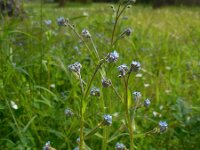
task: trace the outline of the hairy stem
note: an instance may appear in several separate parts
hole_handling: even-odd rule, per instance
[[[122,98],[117,91],[113,85],[111,85],[112,88],[117,96],[121,101],[122,103],[123,101],[123,99]]]
[[[74,26],[68,23],[66,23],[65,26],[68,26],[75,34],[84,44],[87,49],[91,55],[92,57],[92,53],[91,50],[85,41],[79,33],[75,30]],[[93,39],[90,37],[92,45],[93,45],[96,58],[99,60],[100,60],[100,58],[98,52],[94,43]]]
[[[118,15],[120,10],[121,4],[122,3],[120,3],[117,10],[115,20],[113,29],[111,39],[111,47],[112,49],[114,39],[114,35],[115,33],[116,27],[119,17]]]
[[[125,90],[124,102],[125,108],[125,116],[127,121],[127,125],[129,130],[130,144],[130,150],[133,150],[134,149],[133,136],[133,131],[131,117],[129,112],[128,97],[128,83],[130,75],[130,72],[127,77],[127,80],[124,76]]]
[[[128,1],[121,10],[120,12],[120,8],[122,4],[122,2],[120,2],[117,10],[115,20],[113,29],[111,39],[111,49],[115,43],[116,43],[119,38],[117,38],[114,42],[114,37],[116,29],[117,24],[120,17],[130,3],[130,1]]]
[[[99,124],[88,133],[84,136],[85,138],[86,139],[87,139],[98,131],[98,129],[102,126],[103,122],[100,122]]]
[[[83,106],[83,103],[84,99],[82,97],[80,105],[80,114],[81,118],[80,127],[80,142],[79,149],[82,150],[83,150],[83,146],[84,138],[83,134],[84,122]],[[82,94],[84,94],[84,89],[82,80],[81,75],[79,72],[78,74],[80,82],[81,90],[82,90]]]
[[[80,85],[82,93],[82,96],[84,94],[84,90],[83,81],[81,75],[81,73],[78,73],[79,81],[80,81]]]
[[[84,96],[84,98],[86,98],[88,94],[92,83],[96,75],[96,74],[101,67],[105,62],[107,58],[109,55],[107,55],[104,59],[100,60],[99,64],[97,65],[95,70],[90,81],[89,80],[89,84],[87,86]]]
[[[91,41],[92,44],[97,58],[98,58],[99,61],[100,59],[100,58],[96,47],[92,38],[93,37],[90,37]]]
[[[103,132],[103,137],[102,146],[102,150],[106,150],[107,148],[107,137],[108,139],[107,131],[107,127],[104,127]]]

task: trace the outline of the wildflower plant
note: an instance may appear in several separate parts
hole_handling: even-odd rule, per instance
[[[89,56],[92,58],[95,65],[93,73],[89,80],[85,81],[82,77],[82,73],[81,68],[87,67],[78,62],[73,63],[68,65],[68,70],[73,73],[78,77],[80,84],[81,93],[82,95],[79,102],[79,110],[78,114],[80,123],[79,133],[79,137],[77,140],[78,146],[76,149],[82,150],[87,148],[87,140],[97,133],[99,130],[103,128],[103,133],[102,150],[106,150],[109,142],[108,137],[106,133],[106,128],[112,128],[115,116],[112,113],[111,109],[112,105],[110,102],[106,102],[102,95],[105,93],[100,93],[100,88],[92,87],[94,83],[98,83],[102,85],[102,88],[109,90],[109,87],[116,94],[119,99],[121,109],[123,112],[118,113],[124,116],[124,125],[128,132],[129,138],[129,144],[125,146],[124,144],[118,142],[115,146],[115,150],[124,150],[128,149],[133,150],[135,146],[134,145],[134,135],[136,134],[134,131],[135,118],[137,110],[142,107],[150,107],[151,100],[147,99],[142,102],[142,95],[139,91],[135,91],[131,94],[134,100],[130,101],[131,97],[129,93],[130,89],[129,84],[129,80],[132,74],[134,74],[141,70],[141,66],[140,62],[134,60],[127,65],[124,64],[120,65],[115,69],[119,71],[119,75],[116,74],[117,79],[123,83],[124,90],[119,92],[116,89],[113,84],[112,79],[108,79],[106,76],[108,71],[108,67],[117,63],[119,59],[121,59],[119,54],[117,50],[113,50],[119,40],[123,37],[129,37],[132,33],[132,29],[130,28],[125,29],[122,33],[117,36],[116,31],[119,19],[127,8],[135,1],[131,0],[123,0],[119,2],[119,3],[116,9],[114,5],[111,7],[113,11],[114,21],[113,28],[111,34],[109,47],[109,51],[107,54],[101,55],[95,43],[91,32],[87,29],[83,29],[80,34],[73,24],[69,20],[62,17],[58,18],[57,22],[59,26],[64,26],[71,30],[77,37],[88,51]],[[86,122],[86,114],[90,109],[91,106],[88,103],[89,94],[91,99],[95,96],[100,97],[102,105],[102,112],[99,112],[100,116],[104,117],[98,121],[97,125],[93,128],[86,132],[85,130]],[[159,126],[160,132],[165,132],[168,126],[166,122],[159,122]],[[65,116],[70,117],[74,115],[74,113],[68,107],[65,111]],[[98,71],[100,73],[101,79],[99,82],[97,76]],[[147,134],[155,133],[155,129],[146,133]],[[112,97],[106,97],[107,101],[111,101]],[[97,116],[91,116],[96,118],[92,118],[94,119],[98,118],[98,114]],[[158,130],[156,127],[156,133]]]

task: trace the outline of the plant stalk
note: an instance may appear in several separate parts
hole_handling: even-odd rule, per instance
[[[130,72],[127,77],[126,79],[124,76],[125,90],[124,104],[125,106],[125,115],[127,123],[128,128],[129,130],[130,144],[130,150],[133,150],[134,149],[133,136],[133,131],[131,117],[129,110],[128,99],[128,83],[130,75]]]

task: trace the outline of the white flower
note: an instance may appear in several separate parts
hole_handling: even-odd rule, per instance
[[[18,105],[13,101],[9,102],[11,103],[11,107],[16,110],[18,109]]]

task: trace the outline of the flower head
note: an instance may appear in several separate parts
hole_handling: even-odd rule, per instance
[[[115,149],[118,150],[126,150],[126,146],[124,144],[120,143],[116,143]]]
[[[79,150],[79,147],[76,147],[72,150]]]
[[[68,67],[69,70],[75,73],[78,73],[79,74],[82,67],[82,65],[78,62],[73,63],[75,64],[70,64]]]
[[[107,59],[107,60],[109,63],[116,62],[118,60],[119,56],[118,52],[116,51],[114,51],[110,53]]]
[[[131,93],[134,95],[134,100],[137,101],[141,98],[141,93],[136,91],[136,92]]]
[[[43,150],[50,150],[51,148],[50,141],[46,142],[44,148],[43,146]]]
[[[57,19],[57,24],[60,26],[65,26],[66,20],[64,17],[60,17],[58,18]]]
[[[168,129],[168,123],[167,125],[166,121],[161,121],[159,122],[160,132],[162,132],[166,131],[167,127]]]
[[[66,108],[65,111],[65,115],[68,117],[72,117],[74,114],[70,108]]]
[[[91,38],[90,32],[86,29],[83,29],[82,32],[82,36],[86,38]]]
[[[52,21],[50,20],[44,20],[44,23],[47,25],[51,25]]]
[[[108,87],[112,85],[112,83],[110,79],[103,78],[102,81],[102,86],[104,87]]]
[[[138,72],[136,71],[140,70],[141,66],[139,62],[135,61],[132,61],[131,66],[131,71]]]
[[[80,141],[80,137],[79,136],[76,140],[76,141],[79,145]]]
[[[93,96],[100,96],[100,92],[99,88],[93,87],[90,92],[90,95]]]
[[[124,65],[121,65],[117,67],[120,73],[121,74],[117,76],[119,77],[124,77],[128,71],[128,69],[127,65],[123,64]]]
[[[103,117],[104,121],[103,119],[103,124],[107,126],[110,126],[112,123],[112,116],[108,114],[105,114]]]
[[[128,28],[122,33],[126,35],[126,36],[130,36],[132,32],[132,29]]]
[[[151,103],[152,102],[148,99],[147,98],[144,102],[144,106],[146,107],[150,107],[149,106]]]

